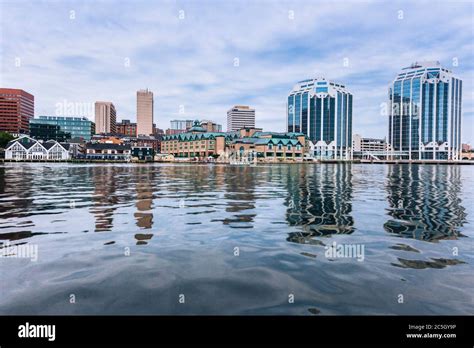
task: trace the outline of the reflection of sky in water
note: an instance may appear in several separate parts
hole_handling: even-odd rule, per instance
[[[39,258],[37,262],[8,257],[0,259],[0,313],[179,314],[453,314],[471,313],[474,309],[470,291],[473,287],[473,190],[474,166],[362,165],[338,164],[316,165],[277,165],[250,167],[234,167],[198,165],[122,165],[6,164],[0,167],[0,244],[38,244]],[[324,248],[334,242],[341,244],[363,244],[365,249],[364,262],[353,259],[327,259]],[[177,300],[180,293],[186,294],[186,305],[179,304]],[[70,293],[76,294],[77,304],[71,305],[68,301]],[[397,294],[404,294],[406,304],[398,305]],[[296,295],[294,304],[287,303],[289,293]],[[233,255],[237,246],[240,255]]]

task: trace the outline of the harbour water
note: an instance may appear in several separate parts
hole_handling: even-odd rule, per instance
[[[271,314],[282,315],[427,314],[474,314],[474,166],[428,165],[315,164],[239,166],[180,164],[92,164],[4,163],[0,168],[0,314]],[[353,255],[330,253],[337,246],[355,246],[364,254]]]

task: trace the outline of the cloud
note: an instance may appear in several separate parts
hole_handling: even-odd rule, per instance
[[[387,89],[400,69],[420,59],[439,60],[464,80],[464,141],[474,142],[473,78],[474,72],[472,29],[473,2],[407,1],[228,1],[95,1],[74,1],[67,2],[1,1],[1,86],[25,89],[35,95],[36,115],[54,113],[56,103],[66,100],[73,102],[93,102],[97,100],[111,100],[116,106],[119,118],[135,119],[136,89],[150,88],[155,94],[155,122],[161,128],[169,128],[169,120],[176,118],[195,118],[210,119],[225,124],[227,110],[234,104],[250,104],[256,108],[257,125],[269,130],[283,130],[286,122],[285,105],[287,94],[298,80],[321,75],[344,84],[354,95],[353,130],[366,136],[383,137],[388,132],[386,119],[380,116],[380,104],[387,101]],[[15,58],[21,58],[21,67],[15,67]],[[180,105],[184,105],[185,114],[180,114]],[[342,65],[346,58],[350,66]]]

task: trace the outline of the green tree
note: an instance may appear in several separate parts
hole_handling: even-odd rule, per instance
[[[9,141],[13,140],[14,138],[10,133],[4,132],[0,132],[0,148],[5,148]]]

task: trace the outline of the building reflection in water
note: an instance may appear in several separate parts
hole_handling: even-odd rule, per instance
[[[138,175],[135,180],[136,180],[136,205],[137,210],[134,214],[136,221],[136,225],[141,228],[148,229],[152,228],[153,222],[152,204],[153,200],[153,193],[154,171],[144,167],[140,167],[135,174]]]
[[[322,242],[312,238],[319,236],[329,236],[335,234],[351,234],[354,230],[354,220],[352,216],[352,181],[351,164],[329,164],[314,166],[295,166],[293,170],[289,171],[287,181],[288,196],[286,200],[287,210],[286,219],[290,226],[302,226],[303,232],[290,232],[287,241],[306,244],[323,244]]]
[[[255,199],[256,201],[255,190],[256,181],[255,172],[256,174],[255,168],[243,166],[236,166],[234,167],[228,167],[229,171],[226,174],[224,179],[226,191],[223,197],[227,200],[227,205],[225,211],[232,214],[232,217],[227,217],[221,220],[224,225],[228,225],[232,228],[253,228],[254,219],[256,215],[255,212]]]
[[[115,194],[117,187],[118,181],[116,173],[118,167],[110,166],[94,166],[90,168],[94,186],[93,205],[90,209],[91,214],[93,214],[95,218],[95,232],[110,231],[113,226],[113,214],[117,208],[118,198]]]
[[[391,165],[388,169],[388,178],[386,188],[389,207],[388,214],[391,218],[384,225],[385,230],[390,233],[396,234],[402,237],[428,241],[436,241],[442,239],[455,239],[462,236],[458,229],[465,223],[466,214],[459,197],[461,192],[461,178],[459,166],[413,165]]]

